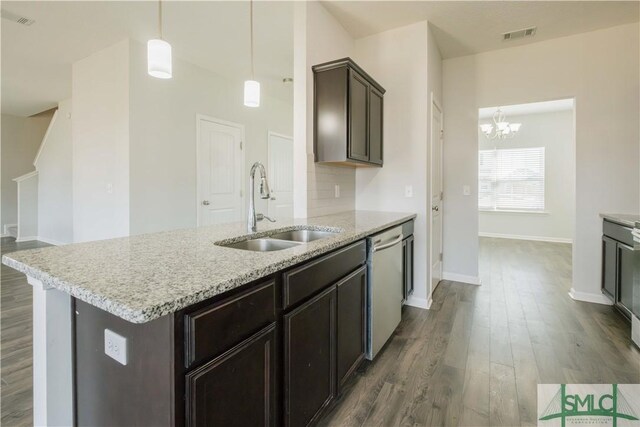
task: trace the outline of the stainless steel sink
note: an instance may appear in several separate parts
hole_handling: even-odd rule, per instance
[[[282,232],[275,234],[269,236],[270,238],[288,241],[301,242],[309,242],[337,235],[338,233],[324,231],[308,230],[292,230],[290,231]]]
[[[222,246],[231,248],[262,252],[282,250],[303,244],[300,242],[263,238],[256,239],[244,240],[239,242],[221,245]]]

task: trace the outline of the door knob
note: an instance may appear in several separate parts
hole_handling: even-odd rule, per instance
[[[206,206],[210,205],[210,202],[208,200],[204,200],[203,202],[202,200],[202,205]]]
[[[432,210],[437,212],[438,210],[439,212],[439,208],[436,204],[436,206],[434,206],[433,205]]]

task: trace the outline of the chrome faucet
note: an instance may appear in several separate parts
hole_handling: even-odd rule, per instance
[[[249,202],[247,228],[249,233],[257,231],[257,221],[261,220],[264,218],[272,222],[276,221],[263,214],[256,214],[255,210],[254,193],[254,180],[256,170],[259,169],[260,173],[260,197],[263,199],[269,199],[271,195],[267,180],[266,171],[262,163],[257,162],[252,165],[250,172],[249,189],[250,198]]]

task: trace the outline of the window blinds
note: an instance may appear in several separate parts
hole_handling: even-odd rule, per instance
[[[479,150],[479,210],[490,210],[543,211],[545,207],[544,178],[545,174],[545,147],[536,147],[532,148]]]

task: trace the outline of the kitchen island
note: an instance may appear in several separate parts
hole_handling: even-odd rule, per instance
[[[36,424],[89,424],[196,425],[233,421],[223,417],[240,413],[258,423],[297,425],[315,421],[362,358],[364,333],[364,286],[366,279],[366,236],[411,221],[416,215],[359,211],[262,225],[257,233],[247,234],[244,223],[187,229],[5,254],[2,262],[26,274],[34,289],[34,419]],[[328,237],[276,251],[258,252],[224,246],[272,235],[277,231],[304,230],[332,232]],[[127,340],[123,361],[105,356],[106,329]],[[320,382],[306,394],[300,392],[316,379]],[[251,400],[236,402],[226,397],[244,395]],[[305,363],[315,364],[311,370],[304,370]],[[122,347],[115,350],[122,357]]]

